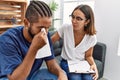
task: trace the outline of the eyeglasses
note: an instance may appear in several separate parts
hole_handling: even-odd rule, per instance
[[[69,17],[73,18],[71,19],[76,19],[78,21],[82,21],[87,19],[82,19],[81,17],[72,15],[69,15]]]

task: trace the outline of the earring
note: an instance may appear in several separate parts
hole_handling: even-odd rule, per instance
[[[87,24],[86,23],[84,27],[87,28]]]

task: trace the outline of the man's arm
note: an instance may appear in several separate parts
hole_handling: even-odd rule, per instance
[[[49,71],[54,74],[58,76],[58,80],[68,80],[66,75],[64,71],[62,70],[58,64],[55,59],[50,60],[46,61],[47,66]]]
[[[23,61],[12,73],[13,74],[9,74],[8,76],[9,80],[25,80],[29,74],[30,72],[35,59],[36,50],[34,50],[31,46],[26,56]]]
[[[28,76],[30,72],[34,62],[36,54],[38,50],[39,49],[45,45],[46,43],[46,41],[45,36],[47,35],[43,35],[45,34],[41,32],[37,34],[32,41],[31,45],[23,61],[12,73],[13,74],[9,74],[8,76],[9,80],[26,80],[26,79]]]

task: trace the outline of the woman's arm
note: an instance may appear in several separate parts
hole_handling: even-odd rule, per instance
[[[93,56],[93,47],[91,47],[87,52],[86,50],[85,57],[86,61],[87,60],[91,67],[91,69],[93,69],[96,73],[97,74],[93,74],[93,79],[96,80],[98,79],[98,72],[97,67],[94,61]]]
[[[59,41],[60,37],[58,33],[59,32],[55,32],[52,36],[51,38],[53,45],[58,39]]]
[[[88,62],[90,65],[95,65],[95,64],[92,54],[93,56],[93,47],[92,47],[86,51],[85,54],[85,58]]]

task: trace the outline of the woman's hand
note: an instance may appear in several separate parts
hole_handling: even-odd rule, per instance
[[[93,78],[93,80],[97,80],[99,75],[98,76],[98,71],[96,65],[91,65],[90,68],[91,69],[95,71],[96,72],[92,74]]]

